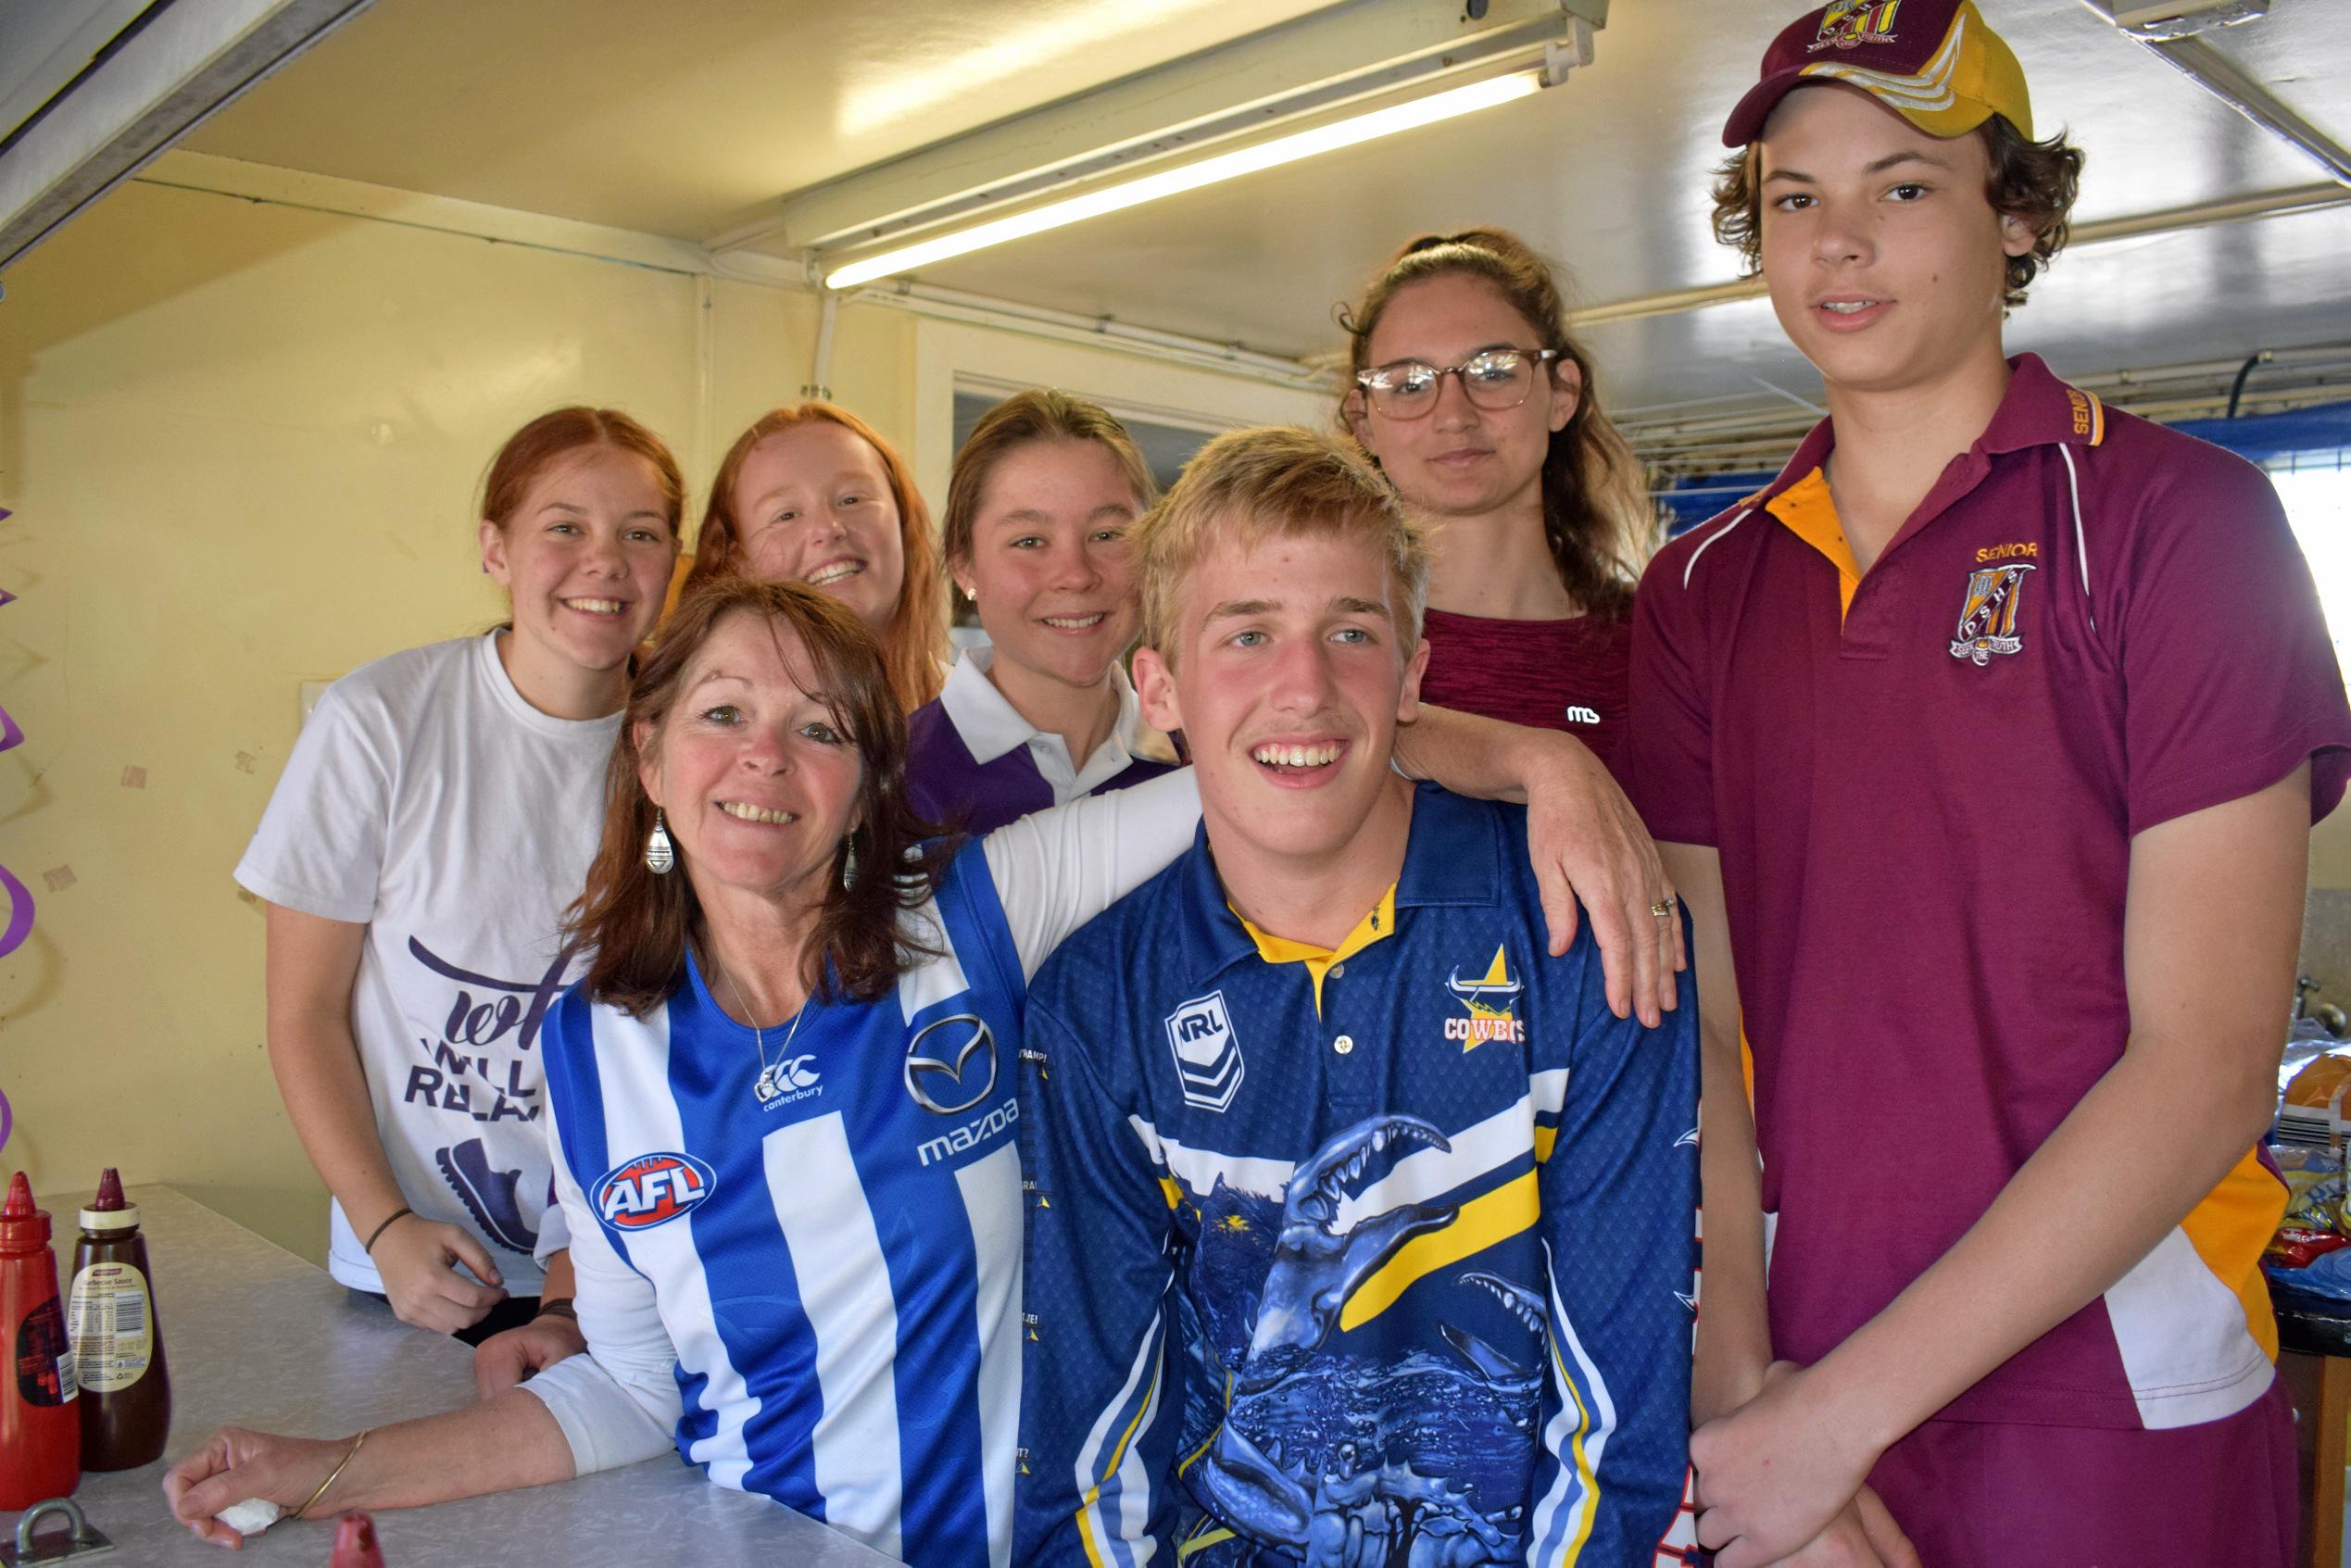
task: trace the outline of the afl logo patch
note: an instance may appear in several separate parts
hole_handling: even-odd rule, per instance
[[[629,1160],[600,1177],[588,1197],[601,1222],[618,1232],[628,1233],[655,1229],[705,1203],[715,1188],[714,1172],[708,1163],[685,1153],[662,1151],[645,1154]]]
[[[1245,1063],[1220,990],[1186,1002],[1163,1021],[1176,1061],[1183,1100],[1189,1106],[1222,1112],[1229,1107],[1244,1075]]]
[[[996,1085],[998,1068],[995,1042],[987,1023],[974,1014],[960,1014],[929,1023],[909,1041],[903,1070],[906,1090],[918,1105],[936,1115],[957,1115],[968,1110],[988,1097]]]

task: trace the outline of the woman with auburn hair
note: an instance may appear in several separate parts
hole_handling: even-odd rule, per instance
[[[1350,337],[1352,383],[1341,404],[1341,421],[1386,473],[1410,512],[1437,529],[1425,635],[1432,647],[1423,700],[1518,723],[1570,732],[1616,768],[1627,711],[1631,593],[1661,532],[1641,464],[1600,408],[1590,355],[1569,334],[1562,293],[1550,267],[1514,233],[1481,228],[1413,239],[1377,273],[1358,303],[1338,314]]]
[[[1026,981],[1061,940],[1192,844],[1200,807],[1188,770],[1025,818],[979,840],[926,847],[904,782],[905,730],[877,643],[848,607],[804,585],[722,577],[687,593],[642,661],[607,772],[601,842],[570,928],[593,955],[584,976],[548,1013],[543,1036],[557,1194],[570,1226],[587,1351],[467,1408],[331,1442],[221,1428],[170,1471],[163,1486],[176,1516],[200,1537],[233,1548],[243,1537],[215,1515],[247,1498],[321,1513],[407,1506],[549,1482],[676,1450],[717,1484],[770,1496],[908,1563],[999,1568],[1010,1560],[1020,1387],[1023,1196],[1015,1093]],[[1589,762],[1539,779],[1561,833],[1539,856],[1550,908],[1572,909],[1571,888],[1647,888],[1654,854],[1598,795],[1574,787]],[[1500,727],[1458,721],[1414,740],[1403,766],[1522,786],[1537,752]]]
[[[539,1256],[562,1247],[562,1214],[550,1206],[538,1035],[546,1010],[575,972],[560,926],[594,855],[600,777],[621,723],[632,652],[655,622],[678,549],[684,481],[665,445],[618,411],[571,406],[533,420],[504,445],[487,473],[477,533],[483,565],[509,594],[511,621],[490,633],[393,653],[333,683],[305,723],[235,877],[267,903],[267,1046],[290,1121],[333,1196],[329,1272],[349,1287],[386,1298],[401,1320],[475,1341],[546,1310],[511,1368],[578,1348],[567,1261],[550,1260],[543,1296]]]
[[[686,587],[733,573],[769,583],[803,582],[847,605],[880,641],[891,687],[905,713],[935,698],[941,689],[947,649],[945,596],[940,590],[938,547],[929,513],[904,458],[863,420],[832,402],[811,401],[769,411],[745,431],[727,451],[712,482]]]
[[[955,458],[945,511],[944,547],[949,574],[974,604],[989,642],[962,653],[939,696],[910,717],[909,787],[917,810],[977,833],[1099,789],[1124,788],[1164,772],[1174,764],[1145,754],[1165,743],[1143,721],[1121,659],[1137,634],[1137,597],[1125,534],[1154,496],[1149,466],[1124,426],[1103,408],[1059,391],[1032,389],[1003,400],[979,420]]]
[[[587,1349],[484,1402],[335,1444],[221,1431],[167,1481],[176,1512],[208,1540],[237,1541],[212,1515],[246,1497],[322,1512],[418,1503],[556,1480],[675,1449],[723,1485],[764,1493],[898,1558],[922,1564],[987,1564],[1009,1544],[1017,1403],[1023,1210],[1014,1098],[1025,981],[1060,940],[1190,844],[1199,809],[1188,773],[1026,820],[961,849],[928,838],[904,787],[905,727],[876,641],[849,605],[803,585],[723,576],[687,592],[642,660],[606,771],[602,837],[570,928],[591,955],[582,980],[548,1012],[543,1035],[556,1192],[569,1219]]]

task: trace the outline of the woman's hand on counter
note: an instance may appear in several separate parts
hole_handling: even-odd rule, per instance
[[[484,1339],[475,1349],[472,1366],[478,1396],[484,1400],[559,1361],[585,1351],[588,1346],[574,1318],[551,1313]]]
[[[350,1449],[350,1440],[303,1439],[232,1427],[215,1430],[197,1449],[167,1472],[162,1486],[172,1513],[200,1539],[234,1549],[241,1548],[245,1537],[215,1518],[221,1511],[248,1499],[262,1499],[278,1504],[290,1514],[311,1498]]]
[[[446,1335],[473,1325],[507,1297],[500,1273],[481,1241],[462,1227],[410,1215],[400,1218],[380,1235],[371,1254],[396,1315],[403,1322]],[[456,1272],[453,1265],[461,1262],[485,1284],[477,1284]]]

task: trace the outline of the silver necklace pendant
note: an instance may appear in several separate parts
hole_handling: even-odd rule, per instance
[[[752,1029],[761,1069],[752,1087],[755,1098],[764,1110],[789,1099],[798,1099],[822,1094],[821,1075],[813,1069],[813,1054],[792,1055],[790,1048],[808,1009],[807,997],[794,1018],[784,1045],[784,1056],[771,1064],[764,1054],[764,1035],[737,984],[711,952],[709,962],[725,981],[746,1022]]]

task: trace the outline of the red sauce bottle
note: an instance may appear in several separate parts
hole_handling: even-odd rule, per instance
[[[329,1568],[387,1568],[376,1537],[371,1517],[364,1512],[353,1512],[341,1516]]]
[[[80,1393],[81,1463],[86,1471],[134,1469],[160,1458],[168,1435],[172,1400],[138,1207],[126,1202],[117,1170],[107,1168],[92,1202],[79,1211],[80,1229],[67,1305],[68,1326]]]
[[[20,1171],[15,1174],[0,1214],[0,1510],[16,1512],[45,1499],[70,1494],[80,1481],[80,1423],[73,1406],[78,1390],[63,1311],[59,1300],[49,1215],[34,1207],[28,1180]]]

